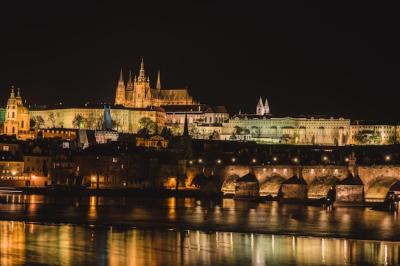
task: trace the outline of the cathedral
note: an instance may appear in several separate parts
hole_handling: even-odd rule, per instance
[[[156,87],[152,89],[150,82],[150,78],[145,73],[143,57],[142,59],[139,74],[132,79],[131,72],[129,73],[129,77],[127,83],[124,82],[122,70],[121,71],[116,90],[115,105],[120,105],[131,108],[145,108],[154,106],[157,107],[171,105],[191,105],[195,103],[186,89],[163,89],[161,86],[161,81],[160,72],[158,72]]]

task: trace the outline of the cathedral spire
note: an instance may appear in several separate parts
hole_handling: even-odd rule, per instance
[[[264,111],[265,111],[264,107],[261,96],[259,100],[259,101],[256,107],[256,114],[259,115],[264,115]]]
[[[264,110],[264,114],[270,114],[270,109],[269,104],[267,98],[265,99]]]
[[[20,93],[20,88],[17,88],[17,98],[21,98]]]
[[[144,61],[143,57],[142,57],[140,69],[139,76],[138,80],[139,79],[140,81],[144,81],[146,80],[145,76]]]
[[[160,69],[158,72],[157,80],[156,89],[161,90],[161,84]]]

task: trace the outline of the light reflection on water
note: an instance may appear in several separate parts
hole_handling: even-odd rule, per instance
[[[67,225],[47,225],[8,221],[0,221],[0,265],[42,264],[47,265],[197,265],[283,265],[291,264],[304,265],[318,265],[322,264],[337,265],[399,265],[400,243],[392,242],[352,240],[332,238],[306,237],[223,232],[206,233],[201,231],[194,231],[119,229],[112,227],[87,227]]]

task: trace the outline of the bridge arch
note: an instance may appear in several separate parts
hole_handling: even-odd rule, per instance
[[[277,197],[281,188],[282,183],[286,180],[284,177],[278,174],[274,174],[270,176],[269,176],[263,181],[260,184],[260,196],[268,196]]]
[[[316,177],[309,183],[307,191],[307,195],[308,199],[316,199],[327,198],[328,192],[335,187],[335,186],[339,181],[337,177],[333,175],[326,175],[324,176],[318,176]]]
[[[383,202],[387,195],[393,185],[399,181],[399,179],[395,177],[391,176],[378,176],[373,180],[371,181],[365,191],[365,201],[368,202]]]

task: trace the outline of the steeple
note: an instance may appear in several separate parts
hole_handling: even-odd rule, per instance
[[[11,86],[11,91],[10,98],[15,98],[14,87],[15,86]]]
[[[17,88],[17,98],[21,98],[20,92],[20,88]]]
[[[115,104],[119,105],[123,105],[125,102],[125,84],[123,78],[123,72],[122,68],[121,68],[119,77],[118,82],[116,89],[115,100]]]
[[[141,81],[146,81],[144,66],[144,61],[143,57],[142,57],[140,69],[139,74],[138,80]]]
[[[157,81],[156,88],[157,90],[161,90],[161,84],[160,69],[158,72]]]
[[[129,73],[127,85],[126,90],[133,90],[133,89],[134,85],[133,87],[132,74],[130,70]]]
[[[259,100],[259,101],[256,107],[256,114],[259,115],[264,115],[264,111],[265,111],[262,100],[261,96]]]
[[[265,99],[264,110],[264,114],[270,114],[270,110],[267,98]]]

